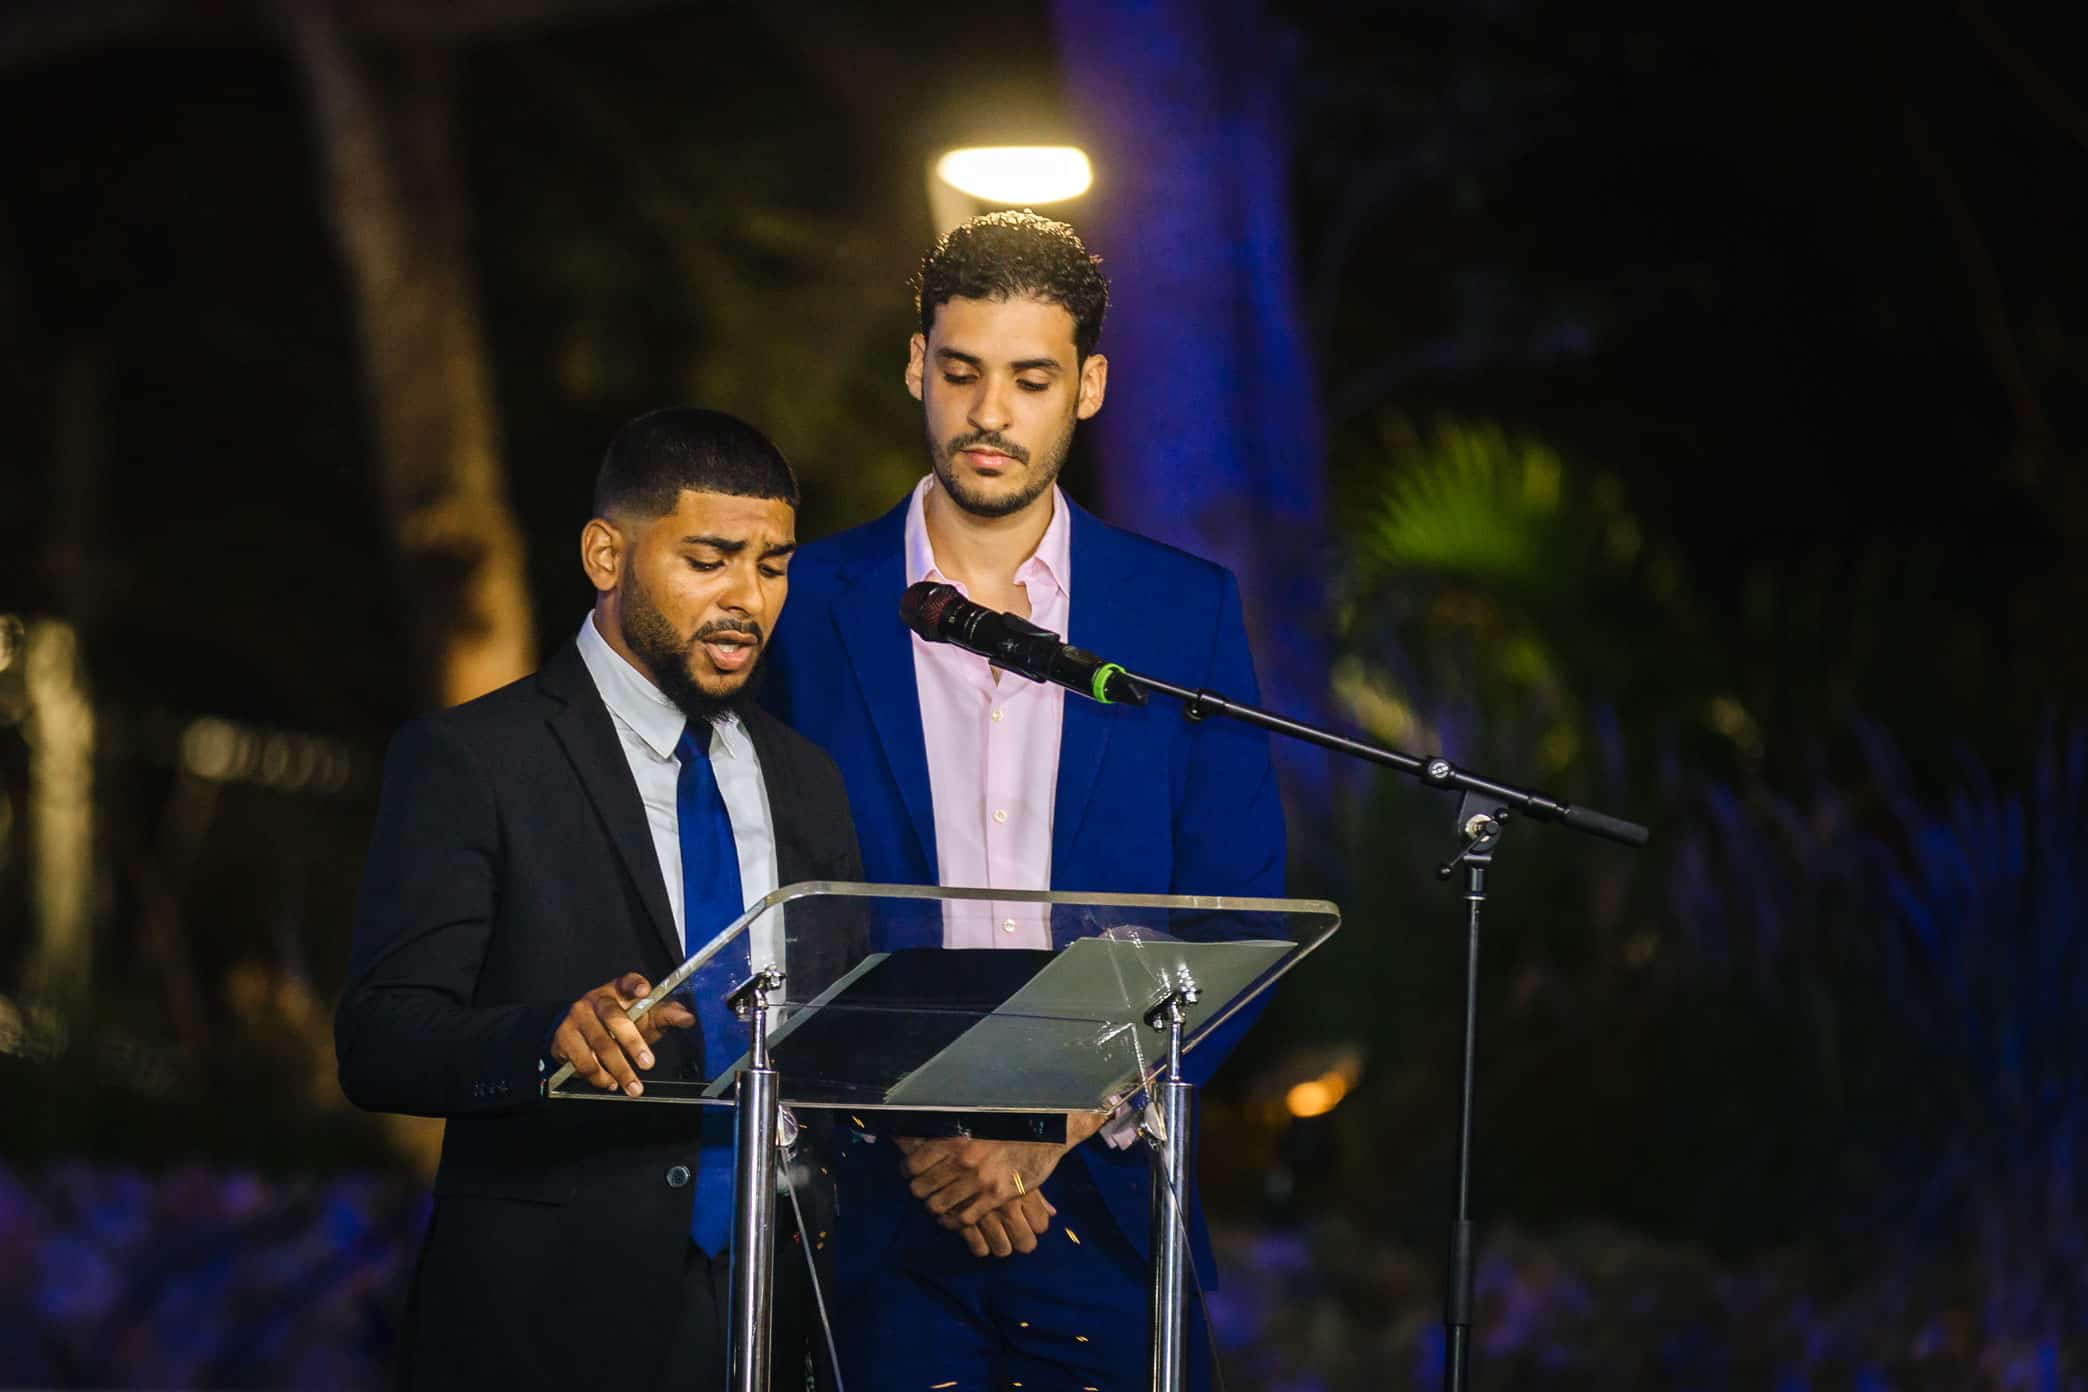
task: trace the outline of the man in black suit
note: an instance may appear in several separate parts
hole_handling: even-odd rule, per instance
[[[432,1221],[409,1299],[401,1380],[414,1387],[598,1385],[609,1380],[699,1388],[724,1385],[731,1153],[730,1114],[718,1108],[546,1102],[537,1095],[542,1071],[567,1061],[593,1085],[642,1096],[645,1076],[696,1080],[729,1066],[745,1045],[718,1001],[663,1002],[634,1025],[625,1009],[734,917],[780,883],[862,877],[842,780],[826,754],[743,698],[786,593],[798,491],[789,466],[760,432],[723,413],[675,408],[632,421],[608,447],[581,542],[582,566],[598,595],[577,636],[530,678],[406,726],[392,743],[358,911],[350,978],[335,1019],[341,1086],[359,1107],[447,1118]],[[785,1204],[777,1272],[776,1386],[802,1386],[809,1323],[790,1318],[805,1257],[831,1223],[831,1193],[811,1193],[805,1221],[815,1240],[795,1243]],[[840,975],[859,948],[848,935],[794,923],[784,961],[794,997]],[[742,966],[786,952],[773,934],[738,957]]]

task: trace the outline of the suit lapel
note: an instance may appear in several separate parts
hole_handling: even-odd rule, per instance
[[[672,961],[679,962],[685,955],[640,797],[613,723],[575,646],[568,644],[547,663],[539,679],[544,689],[565,704],[549,722],[638,890],[655,930]]]
[[[794,761],[786,759],[778,743],[774,718],[756,706],[743,710],[742,719],[756,752],[768,804],[775,849],[778,888],[819,878],[819,864],[808,841],[806,824],[812,815],[798,781]]]
[[[1067,641],[1113,661],[1130,650],[1133,624],[1128,595],[1122,592],[1123,568],[1112,554],[1112,538],[1104,525],[1068,500],[1072,598]],[[1070,691],[1064,699],[1052,843],[1052,886],[1061,888],[1075,864],[1072,851],[1092,798],[1112,730],[1125,713]]]
[[[898,618],[897,605],[905,586],[903,546],[895,543],[857,574],[837,595],[831,609],[837,634],[871,716],[885,762],[904,802],[930,883],[938,878],[931,794],[910,634]]]

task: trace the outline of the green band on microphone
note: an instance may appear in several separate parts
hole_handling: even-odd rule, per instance
[[[1092,677],[1091,693],[1094,699],[1102,703],[1113,703],[1106,690],[1108,682],[1112,675],[1123,674],[1126,670],[1117,664],[1105,662],[1096,669]]]

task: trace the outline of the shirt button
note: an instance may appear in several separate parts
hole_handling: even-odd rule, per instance
[[[1011,934],[1015,932],[1017,928],[1016,920],[1010,918],[1003,920],[1001,926],[1003,931]]]
[[[691,1173],[688,1167],[683,1165],[676,1165],[668,1169],[664,1177],[668,1187],[676,1189],[686,1187],[690,1180]]]
[[[996,708],[991,713],[990,719],[995,722],[999,722],[1003,720],[1004,716],[1004,709],[1000,708]]]
[[[998,809],[993,812],[993,820],[997,823],[1005,823],[1008,819],[1008,812],[1004,809]]]

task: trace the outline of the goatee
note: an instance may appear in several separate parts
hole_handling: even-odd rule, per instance
[[[753,698],[761,669],[760,653],[766,642],[759,625],[749,621],[712,623],[702,627],[685,643],[633,575],[627,579],[620,621],[624,638],[658,688],[681,710],[691,724],[714,725],[727,716],[740,713]],[[741,684],[723,696],[704,691],[691,674],[691,661],[700,642],[715,632],[751,633],[762,645]]]

